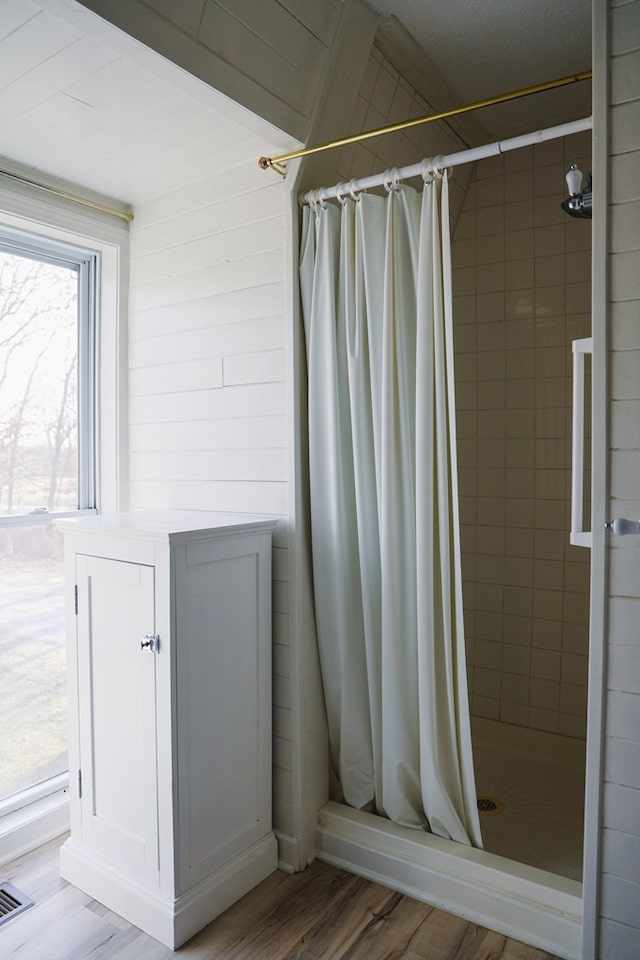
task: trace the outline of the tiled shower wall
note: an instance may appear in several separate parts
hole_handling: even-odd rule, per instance
[[[589,587],[589,550],[569,545],[571,442],[571,340],[590,336],[590,273],[591,221],[571,219],[559,206],[566,193],[564,176],[572,161],[585,172],[590,169],[590,134],[580,134],[481,161],[477,165],[454,233],[453,254],[459,472],[465,615],[472,714],[580,738],[586,735],[586,717]]]

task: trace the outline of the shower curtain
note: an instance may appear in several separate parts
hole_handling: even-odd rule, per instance
[[[304,208],[300,273],[308,367],[310,502],[315,606],[332,763],[346,803],[382,814],[398,823],[481,847],[471,749],[463,627],[457,490],[448,196],[447,175],[442,173],[425,184],[423,191],[388,183],[386,197],[368,195]]]

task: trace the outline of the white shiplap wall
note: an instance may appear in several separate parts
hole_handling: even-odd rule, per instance
[[[129,342],[130,494],[132,509],[167,507],[247,512],[280,516],[273,553],[274,697],[274,823],[281,834],[292,834],[288,593],[287,586],[287,424],[285,382],[284,259],[284,183],[273,174],[258,170],[256,147],[250,144],[245,153],[238,152],[237,165],[176,186],[174,190],[136,206],[131,231]]]
[[[610,57],[609,62],[610,101],[609,166],[610,179],[609,212],[610,287],[609,292],[610,356],[610,516],[640,517],[640,258],[640,0],[609,0]],[[600,951],[597,960],[636,960],[640,955],[640,655],[638,631],[640,616],[640,537],[612,540],[610,552],[610,578],[608,612],[608,658],[605,722],[604,802],[603,808]]]
[[[640,268],[640,0],[605,0],[610,8],[612,45],[610,68],[611,96],[610,166],[611,236],[611,290],[610,294],[611,360],[610,412],[611,416],[611,501],[609,516],[640,517]],[[601,918],[600,945],[595,960],[638,960],[640,956],[640,658],[638,654],[638,624],[640,617],[640,545],[636,537],[613,545],[608,624],[608,663],[605,768],[600,907]],[[389,67],[374,50],[369,73]],[[342,172],[341,180],[360,173],[351,167]],[[371,77],[363,83],[363,89],[372,89]]]

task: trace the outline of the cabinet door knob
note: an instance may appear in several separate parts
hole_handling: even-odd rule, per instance
[[[140,641],[141,650],[156,653],[158,652],[159,644],[159,637],[160,636],[148,633],[144,635],[144,639]]]

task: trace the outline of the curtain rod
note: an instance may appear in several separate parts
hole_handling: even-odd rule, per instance
[[[281,165],[287,161],[358,142],[370,138],[396,132],[419,125],[451,117],[467,112],[578,82],[592,78],[592,71],[585,71],[472,103],[459,107],[359,133],[337,140],[287,153],[273,158],[261,157],[257,163],[264,170],[271,168],[285,177],[287,169]]]
[[[134,218],[132,214],[124,211],[118,210],[102,204],[59,189],[55,187],[42,183],[4,169],[0,169],[0,176],[2,176],[49,193],[58,197],[123,220],[130,223]]]
[[[501,154],[508,151],[592,129],[592,118],[588,117],[505,140],[491,143],[444,156],[439,156],[408,166],[389,170],[360,179],[356,179],[330,187],[308,191],[301,198],[301,204],[319,203],[335,198],[417,176],[422,176],[423,172],[439,170]]]

